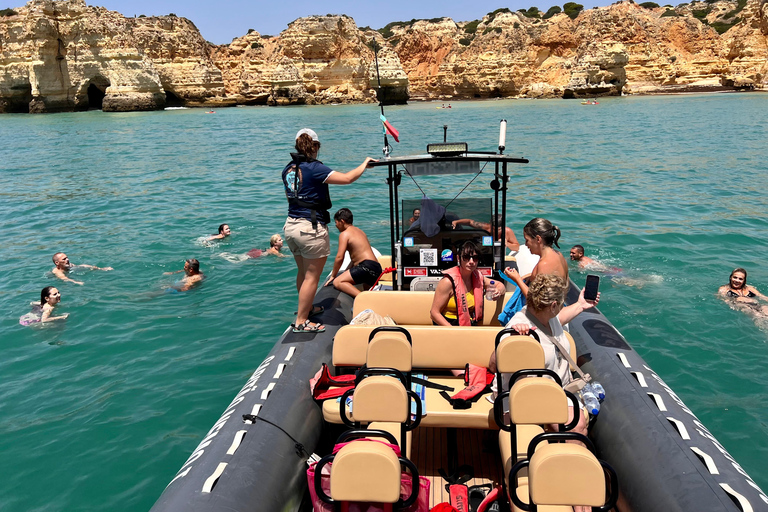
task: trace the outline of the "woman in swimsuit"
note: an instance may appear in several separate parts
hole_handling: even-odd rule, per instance
[[[525,244],[532,254],[540,256],[539,261],[533,269],[530,275],[524,278],[530,282],[539,274],[554,274],[560,276],[568,283],[568,265],[563,255],[552,247],[553,243],[559,249],[558,241],[561,235],[560,229],[544,218],[534,218],[525,225],[524,232]],[[521,275],[514,269],[507,269],[503,272],[521,288],[521,292],[525,297],[528,293],[528,287]]]
[[[43,323],[58,320],[63,320],[68,317],[68,313],[58,316],[51,316],[55,305],[59,303],[61,299],[61,295],[57,288],[49,286],[41,290],[41,299],[39,304],[33,302],[33,310],[20,318],[21,325],[29,325],[35,323]]]
[[[720,287],[719,294],[725,298],[734,299],[734,302],[741,304],[754,311],[768,316],[768,306],[761,305],[758,299],[762,299],[768,301],[768,297],[762,294],[753,287],[747,284],[747,273],[745,269],[741,268],[736,268],[731,273],[729,279],[729,284]]]

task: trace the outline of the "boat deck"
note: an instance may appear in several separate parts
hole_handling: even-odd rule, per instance
[[[487,484],[498,485],[502,472],[498,444],[498,430],[458,429],[457,434],[457,443],[458,465],[468,464],[474,471],[474,478],[465,483],[468,486]],[[447,482],[441,477],[438,470],[448,468],[448,455],[447,451],[448,431],[444,428],[418,428],[413,432],[411,458],[416,465],[420,475],[429,479],[431,483],[430,507],[449,501],[449,495],[445,487]]]

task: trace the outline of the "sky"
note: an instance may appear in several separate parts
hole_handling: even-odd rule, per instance
[[[253,29],[264,35],[278,35],[295,19],[315,14],[345,14],[354,18],[358,26],[368,26],[377,29],[393,21],[407,21],[414,18],[425,19],[447,16],[457,21],[469,21],[482,18],[487,13],[503,7],[513,10],[535,6],[544,11],[554,5],[562,5],[566,0],[549,0],[544,3],[539,0],[428,0],[391,0],[379,2],[360,0],[333,0],[324,2],[301,0],[264,1],[226,0],[209,1],[193,0],[85,0],[89,5],[106,7],[129,17],[136,15],[166,15],[171,13],[190,19],[198,28],[206,40],[216,44],[228,44],[235,38],[246,34],[249,29]],[[611,0],[598,0],[580,1],[576,0],[587,8],[610,4]],[[19,0],[5,2],[21,5]]]

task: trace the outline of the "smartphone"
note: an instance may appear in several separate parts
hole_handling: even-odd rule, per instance
[[[589,301],[593,301],[596,300],[598,292],[600,277],[596,275],[586,275],[586,283],[584,289],[584,298]]]

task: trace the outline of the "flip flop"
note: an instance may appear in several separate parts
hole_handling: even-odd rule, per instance
[[[322,306],[316,305],[318,306],[313,306],[313,308],[308,315],[309,317],[316,316],[324,312],[324,307]],[[298,314],[298,310],[292,314],[296,315]]]
[[[292,324],[292,331],[295,333],[320,333],[325,332],[325,327],[321,324],[313,324],[311,325],[309,320],[307,320],[300,325]]]

